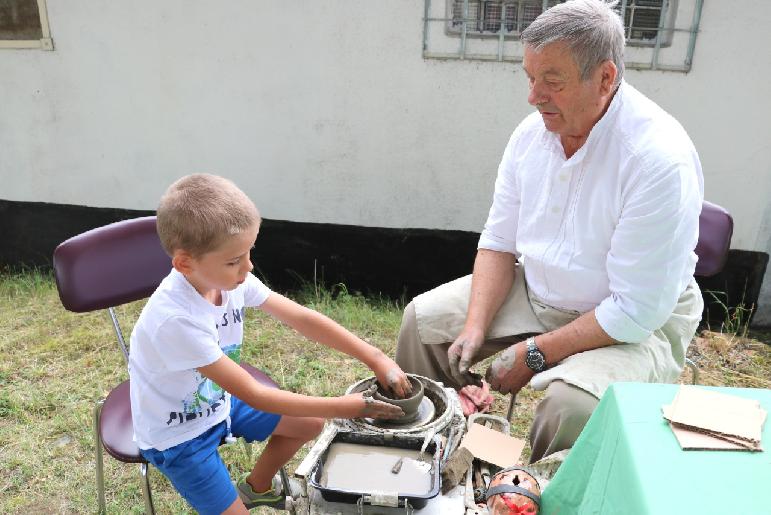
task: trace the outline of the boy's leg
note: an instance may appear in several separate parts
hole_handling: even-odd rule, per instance
[[[231,397],[232,409],[231,408],[232,430],[234,435],[244,437],[247,441],[264,440],[269,436],[271,437],[246,480],[255,492],[259,493],[269,491],[272,486],[272,479],[282,466],[288,462],[305,443],[315,438],[322,431],[324,424],[324,419],[309,417],[301,417],[281,416],[261,412],[252,408],[235,397]]]
[[[199,514],[219,514],[232,508],[234,503],[240,503],[226,467],[219,455],[217,449],[226,432],[224,423],[220,423],[196,438],[162,451],[151,449],[141,451],[143,456],[169,479],[175,488]]]
[[[309,417],[300,417],[282,416],[267,444],[254,466],[252,471],[246,480],[255,492],[265,492],[271,488],[274,475],[288,462],[305,443],[312,440],[318,436],[324,427],[324,419]]]

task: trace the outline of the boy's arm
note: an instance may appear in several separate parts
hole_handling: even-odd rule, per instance
[[[359,360],[368,366],[374,373],[380,383],[391,390],[399,397],[405,397],[411,392],[411,386],[406,375],[396,363],[379,349],[365,342],[329,318],[315,311],[300,305],[289,299],[272,291],[270,296],[259,308],[293,328],[306,337],[347,354]]]
[[[228,357],[224,355],[212,364],[198,368],[199,372],[239,399],[256,409],[272,413],[301,417],[308,416],[327,418],[396,418],[404,415],[403,411],[397,406],[365,397],[360,393],[336,397],[314,397],[302,395],[266,386],[260,383],[241,367]]]

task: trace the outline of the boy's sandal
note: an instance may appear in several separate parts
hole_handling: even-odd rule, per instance
[[[275,476],[272,481],[272,488],[266,492],[260,493],[254,492],[251,486],[246,480],[248,473],[240,478],[235,485],[238,494],[247,509],[251,509],[260,506],[271,507],[277,509],[285,509],[285,495],[283,491],[282,484],[279,476]]]

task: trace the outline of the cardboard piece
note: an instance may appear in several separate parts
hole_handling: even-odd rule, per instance
[[[508,467],[514,465],[518,462],[525,444],[524,440],[514,438],[510,436],[494,430],[480,424],[472,424],[470,429],[461,442],[460,446],[469,450],[474,457],[486,462],[496,465],[502,468]]]
[[[760,450],[750,448],[742,444],[733,442],[704,433],[679,427],[670,422],[669,424],[682,450],[741,450],[745,451]]]
[[[677,439],[683,449],[746,450],[757,451],[762,450],[760,443],[762,426],[767,414],[756,400],[747,399],[697,387],[682,385],[670,405],[661,406],[664,418],[668,420]]]
[[[671,422],[672,412],[672,405],[664,405],[662,408],[663,417],[669,422],[669,425],[683,450],[762,450],[758,444],[720,434],[707,432],[702,429]]]

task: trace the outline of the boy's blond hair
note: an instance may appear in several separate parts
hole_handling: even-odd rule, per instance
[[[161,197],[157,213],[157,230],[164,249],[171,257],[176,250],[184,250],[194,257],[198,257],[217,248],[229,237],[260,224],[260,215],[254,203],[230,180],[212,174],[193,174],[181,178],[172,184]]]

